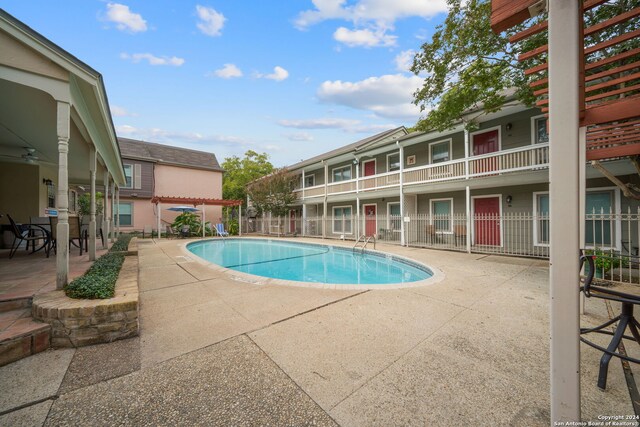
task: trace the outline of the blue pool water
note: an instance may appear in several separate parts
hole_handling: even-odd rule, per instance
[[[241,272],[266,277],[293,281],[332,284],[393,284],[413,282],[427,279],[434,274],[427,268],[393,257],[344,248],[320,245],[286,242],[263,239],[223,239],[195,242],[187,245],[188,251],[212,263]]]

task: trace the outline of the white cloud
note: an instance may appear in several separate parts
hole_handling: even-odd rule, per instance
[[[130,112],[124,108],[116,105],[110,105],[111,114],[116,117],[137,117],[137,114],[135,113]]]
[[[396,66],[396,70],[404,72],[410,72],[410,69],[413,64],[413,60],[416,53],[414,50],[411,49],[400,52],[394,59]]]
[[[224,64],[224,67],[220,69],[214,71],[214,75],[218,77],[226,79],[243,77],[242,71],[234,64],[226,63],[228,64]]]
[[[369,111],[380,117],[410,120],[416,120],[420,114],[419,107],[412,104],[413,94],[422,84],[422,78],[415,76],[407,76],[400,74],[394,75],[385,75],[378,77],[372,77],[358,82],[326,81],[322,83],[317,92],[318,99],[325,103],[341,105],[361,110]]]
[[[196,5],[196,10],[198,17],[201,20],[197,23],[197,27],[203,34],[214,37],[222,35],[221,31],[224,26],[226,19],[223,14],[216,11],[215,9],[199,5]]]
[[[359,47],[396,46],[397,36],[388,35],[384,29],[378,29],[372,30],[368,29],[354,30],[350,30],[344,27],[339,27],[334,33],[333,37],[337,41],[345,44],[350,47]]]
[[[310,134],[306,132],[299,132],[295,133],[287,134],[285,136],[288,140],[296,142],[309,142],[314,140],[313,136]]]
[[[330,129],[336,129],[341,130],[347,133],[365,133],[380,132],[397,127],[397,124],[363,124],[362,121],[353,119],[329,118],[319,118],[315,119],[293,120],[285,119],[278,121],[279,126],[298,129],[317,129],[321,130]]]
[[[147,30],[147,24],[140,14],[131,12],[128,6],[117,3],[107,3],[106,19],[107,21],[114,22],[119,30],[134,32],[142,32]]]
[[[270,74],[263,74],[257,73],[254,75],[258,78],[262,78],[269,79],[277,81],[282,81],[288,78],[289,74],[287,70],[279,66],[275,66],[274,68],[274,72]]]
[[[158,128],[139,128],[129,125],[120,125],[115,127],[116,133],[120,136],[125,136],[130,138],[171,145],[182,146],[188,148],[193,147],[202,150],[204,146],[210,145],[230,147],[245,146],[253,145],[252,142],[243,138],[229,135],[205,135],[195,132],[188,132],[174,131]],[[209,147],[213,149],[217,147]]]
[[[138,63],[145,59],[150,65],[158,66],[159,65],[182,66],[186,60],[175,56],[170,57],[166,56],[159,57],[149,53],[134,53],[136,54],[121,53],[120,55],[121,59],[130,60],[135,63]]]

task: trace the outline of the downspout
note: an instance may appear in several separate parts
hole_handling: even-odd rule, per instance
[[[358,157],[354,155],[355,161],[354,159],[354,163],[356,170],[356,227],[356,240],[358,240],[360,236],[360,203],[359,194],[360,172],[360,162]]]
[[[324,190],[323,213],[323,222],[322,239],[326,238],[326,230],[327,226],[326,222],[327,212],[327,204],[328,178],[329,180],[328,171],[328,164],[325,159],[320,162],[324,165]]]

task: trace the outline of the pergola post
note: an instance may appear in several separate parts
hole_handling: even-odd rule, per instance
[[[238,222],[239,226],[238,230],[239,234],[239,236],[242,236],[242,204],[240,204],[239,207],[239,220]]]
[[[580,55],[583,41],[580,37],[581,15],[581,1],[550,1],[548,25],[549,51],[550,161],[550,363],[551,401],[551,426],[558,422],[580,421],[580,373],[578,268],[579,230],[579,179],[580,175],[579,168],[579,63],[585,59]]]
[[[103,202],[103,249],[108,249],[109,240],[110,232],[110,225],[109,216],[111,211],[109,201],[109,194],[110,196],[109,188],[110,182],[108,169],[105,168],[103,182],[104,180],[104,190],[105,192]]]
[[[95,261],[96,257],[96,177],[97,159],[96,150],[93,145],[90,150],[89,159],[90,183],[90,212],[89,235],[89,249],[88,247],[90,261]]]
[[[161,202],[157,202],[156,206],[157,212],[157,237],[159,241],[161,238]]]
[[[404,187],[403,189],[404,183],[404,147],[399,141],[395,141],[399,148],[400,167],[399,172],[399,188],[400,192],[399,196],[400,202],[400,214],[401,218],[400,222],[401,240],[400,245],[404,247],[406,243],[405,230],[406,227],[404,219],[405,215],[405,206]]]
[[[56,288],[61,289],[68,283],[69,261],[69,225],[68,220],[69,216],[68,211],[69,204],[68,197],[68,158],[70,131],[70,104],[65,102],[57,101],[57,128],[58,150],[59,159],[58,164],[58,186],[57,197],[58,219],[56,231],[57,235],[56,276]]]

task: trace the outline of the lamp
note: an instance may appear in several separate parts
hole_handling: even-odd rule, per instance
[[[43,178],[43,184],[47,186],[49,186],[53,185],[53,181],[49,179]]]
[[[359,164],[359,160],[358,158],[354,158],[353,163],[354,165],[358,165]]]
[[[508,122],[510,123],[507,123],[505,127],[507,131],[510,131],[513,127],[512,123]]]
[[[506,200],[508,206],[511,207],[512,205],[512,201],[513,199],[511,195],[507,195]]]

